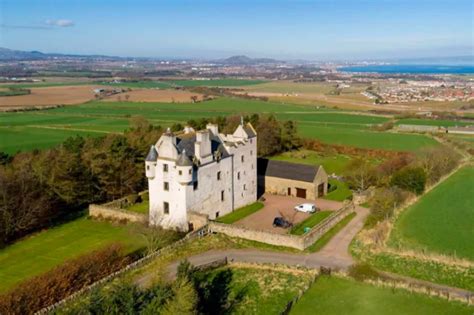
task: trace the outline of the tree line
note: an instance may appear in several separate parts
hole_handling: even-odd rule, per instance
[[[390,218],[393,214],[395,209],[399,206],[412,195],[420,195],[425,191],[425,187],[433,185],[456,167],[459,163],[461,156],[453,150],[449,150],[445,147],[435,147],[422,150],[416,154],[401,154],[389,159],[378,165],[374,165],[366,159],[356,159],[349,164],[346,179],[350,187],[357,191],[365,191],[370,187],[374,188],[373,192],[368,202],[370,206],[371,211],[367,221],[367,226],[372,226],[378,222]]]
[[[111,134],[95,138],[72,137],[52,149],[18,153],[14,157],[0,152],[0,248],[13,241],[30,233],[51,225],[83,210],[88,204],[108,201],[145,190],[147,186],[144,170],[144,159],[150,145],[156,143],[164,130],[159,126],[154,126],[142,117],[133,117],[131,121],[131,128],[122,134]],[[282,122],[271,116],[252,115],[244,118],[255,126],[261,140],[258,144],[258,154],[264,156],[295,148],[300,144],[296,134],[296,125],[291,121]],[[203,129],[208,122],[217,123],[223,132],[233,132],[240,121],[240,115],[208,119],[190,120],[187,124],[196,129]],[[173,129],[182,130],[183,126],[175,123]]]

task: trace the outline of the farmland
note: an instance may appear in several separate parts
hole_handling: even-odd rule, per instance
[[[93,221],[86,218],[80,218],[68,223],[63,224],[35,234],[19,241],[5,248],[0,250],[0,292],[9,288],[17,283],[29,278],[47,271],[69,259],[82,255],[112,243],[117,242],[124,244],[126,251],[131,252],[145,246],[142,238],[137,235],[132,234],[126,226],[115,226],[110,223]]]
[[[419,315],[452,314],[472,314],[473,308],[456,302],[451,302],[438,298],[431,297],[398,289],[382,288],[348,279],[335,277],[321,276],[296,304],[292,309],[290,313],[295,315],[302,314],[323,314],[327,315],[336,314],[346,314],[357,315],[376,314],[395,315],[402,314],[406,315],[413,314]]]
[[[196,96],[196,101],[200,101],[203,99],[203,95],[182,90],[158,89],[134,89],[134,90],[119,94],[108,96],[103,100],[115,102],[114,101],[127,99],[127,101],[134,102],[162,102],[166,103],[183,102],[190,102],[192,97]]]
[[[94,94],[93,89],[97,87],[92,85],[80,85],[76,86],[56,86],[36,88],[32,88],[30,94],[5,97],[0,98],[0,108],[7,108],[31,106],[57,105],[60,104],[64,105],[79,104],[94,99]]]
[[[474,231],[473,227],[474,217],[474,166],[468,166],[461,169],[445,181],[422,197],[418,202],[402,213],[396,223],[390,239],[390,245],[419,250],[426,250],[438,253],[474,260],[474,249],[472,245],[474,241]]]
[[[371,148],[406,151],[413,151],[423,147],[437,145],[436,141],[424,135],[390,133],[373,131],[369,129],[371,125],[386,122],[389,118],[379,116],[355,114],[350,112],[338,111],[333,111],[300,105],[296,105],[231,98],[218,98],[213,100],[199,103],[174,103],[116,102],[94,101],[78,105],[39,111],[0,114],[0,151],[11,153],[21,150],[30,150],[36,148],[45,148],[58,143],[73,134],[99,136],[109,132],[122,132],[129,127],[129,119],[134,116],[144,116],[153,124],[167,126],[177,122],[184,123],[190,119],[209,118],[219,116],[257,113],[264,114],[275,114],[278,119],[291,119],[297,122],[300,136],[316,139],[328,144],[340,144],[364,148]]]

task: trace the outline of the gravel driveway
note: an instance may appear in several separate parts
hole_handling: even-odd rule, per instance
[[[288,233],[288,229],[278,228],[280,227],[274,228],[272,224],[275,217],[282,216],[282,215],[291,221],[296,224],[304,220],[310,216],[310,214],[305,213],[294,210],[294,207],[303,203],[313,203],[322,210],[337,210],[341,208],[343,204],[342,202],[333,201],[322,199],[310,200],[288,196],[282,196],[265,194],[264,208],[234,223],[235,225],[242,226],[253,229],[269,231],[275,233],[284,234]]]

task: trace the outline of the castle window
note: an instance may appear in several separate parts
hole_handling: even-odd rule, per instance
[[[242,155],[241,158],[241,162],[244,162],[244,155]]]
[[[240,180],[240,172],[238,172],[237,175],[237,179]]]
[[[193,184],[193,190],[197,190],[198,188],[198,181],[194,181]]]
[[[147,170],[150,170],[150,166],[148,164],[146,167]]]
[[[164,214],[169,214],[169,204],[168,202],[164,202],[163,205]]]
[[[221,194],[221,201],[224,201],[224,192],[222,189]]]
[[[190,168],[188,172],[189,174],[190,176],[192,174],[192,170]]]
[[[251,155],[253,155],[253,151],[251,149],[250,154]]]
[[[243,190],[246,190],[246,185],[244,183],[243,188]]]
[[[182,170],[179,170],[179,175],[182,175]]]
[[[219,216],[219,211],[217,211],[215,215],[216,218],[220,217]]]
[[[251,168],[252,169],[254,169],[254,165],[252,163]]]
[[[163,172],[168,172],[168,164],[163,164]]]
[[[221,171],[218,171],[217,174],[217,180],[221,180]]]
[[[169,191],[169,183],[168,182],[164,182],[164,189],[165,191]]]

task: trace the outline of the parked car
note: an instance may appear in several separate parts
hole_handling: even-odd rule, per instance
[[[282,217],[275,217],[273,223],[273,227],[277,227],[288,228],[293,226],[293,224]]]
[[[299,205],[294,208],[297,211],[308,213],[313,213],[317,211],[319,209],[314,205],[316,204],[308,203],[304,203]]]

